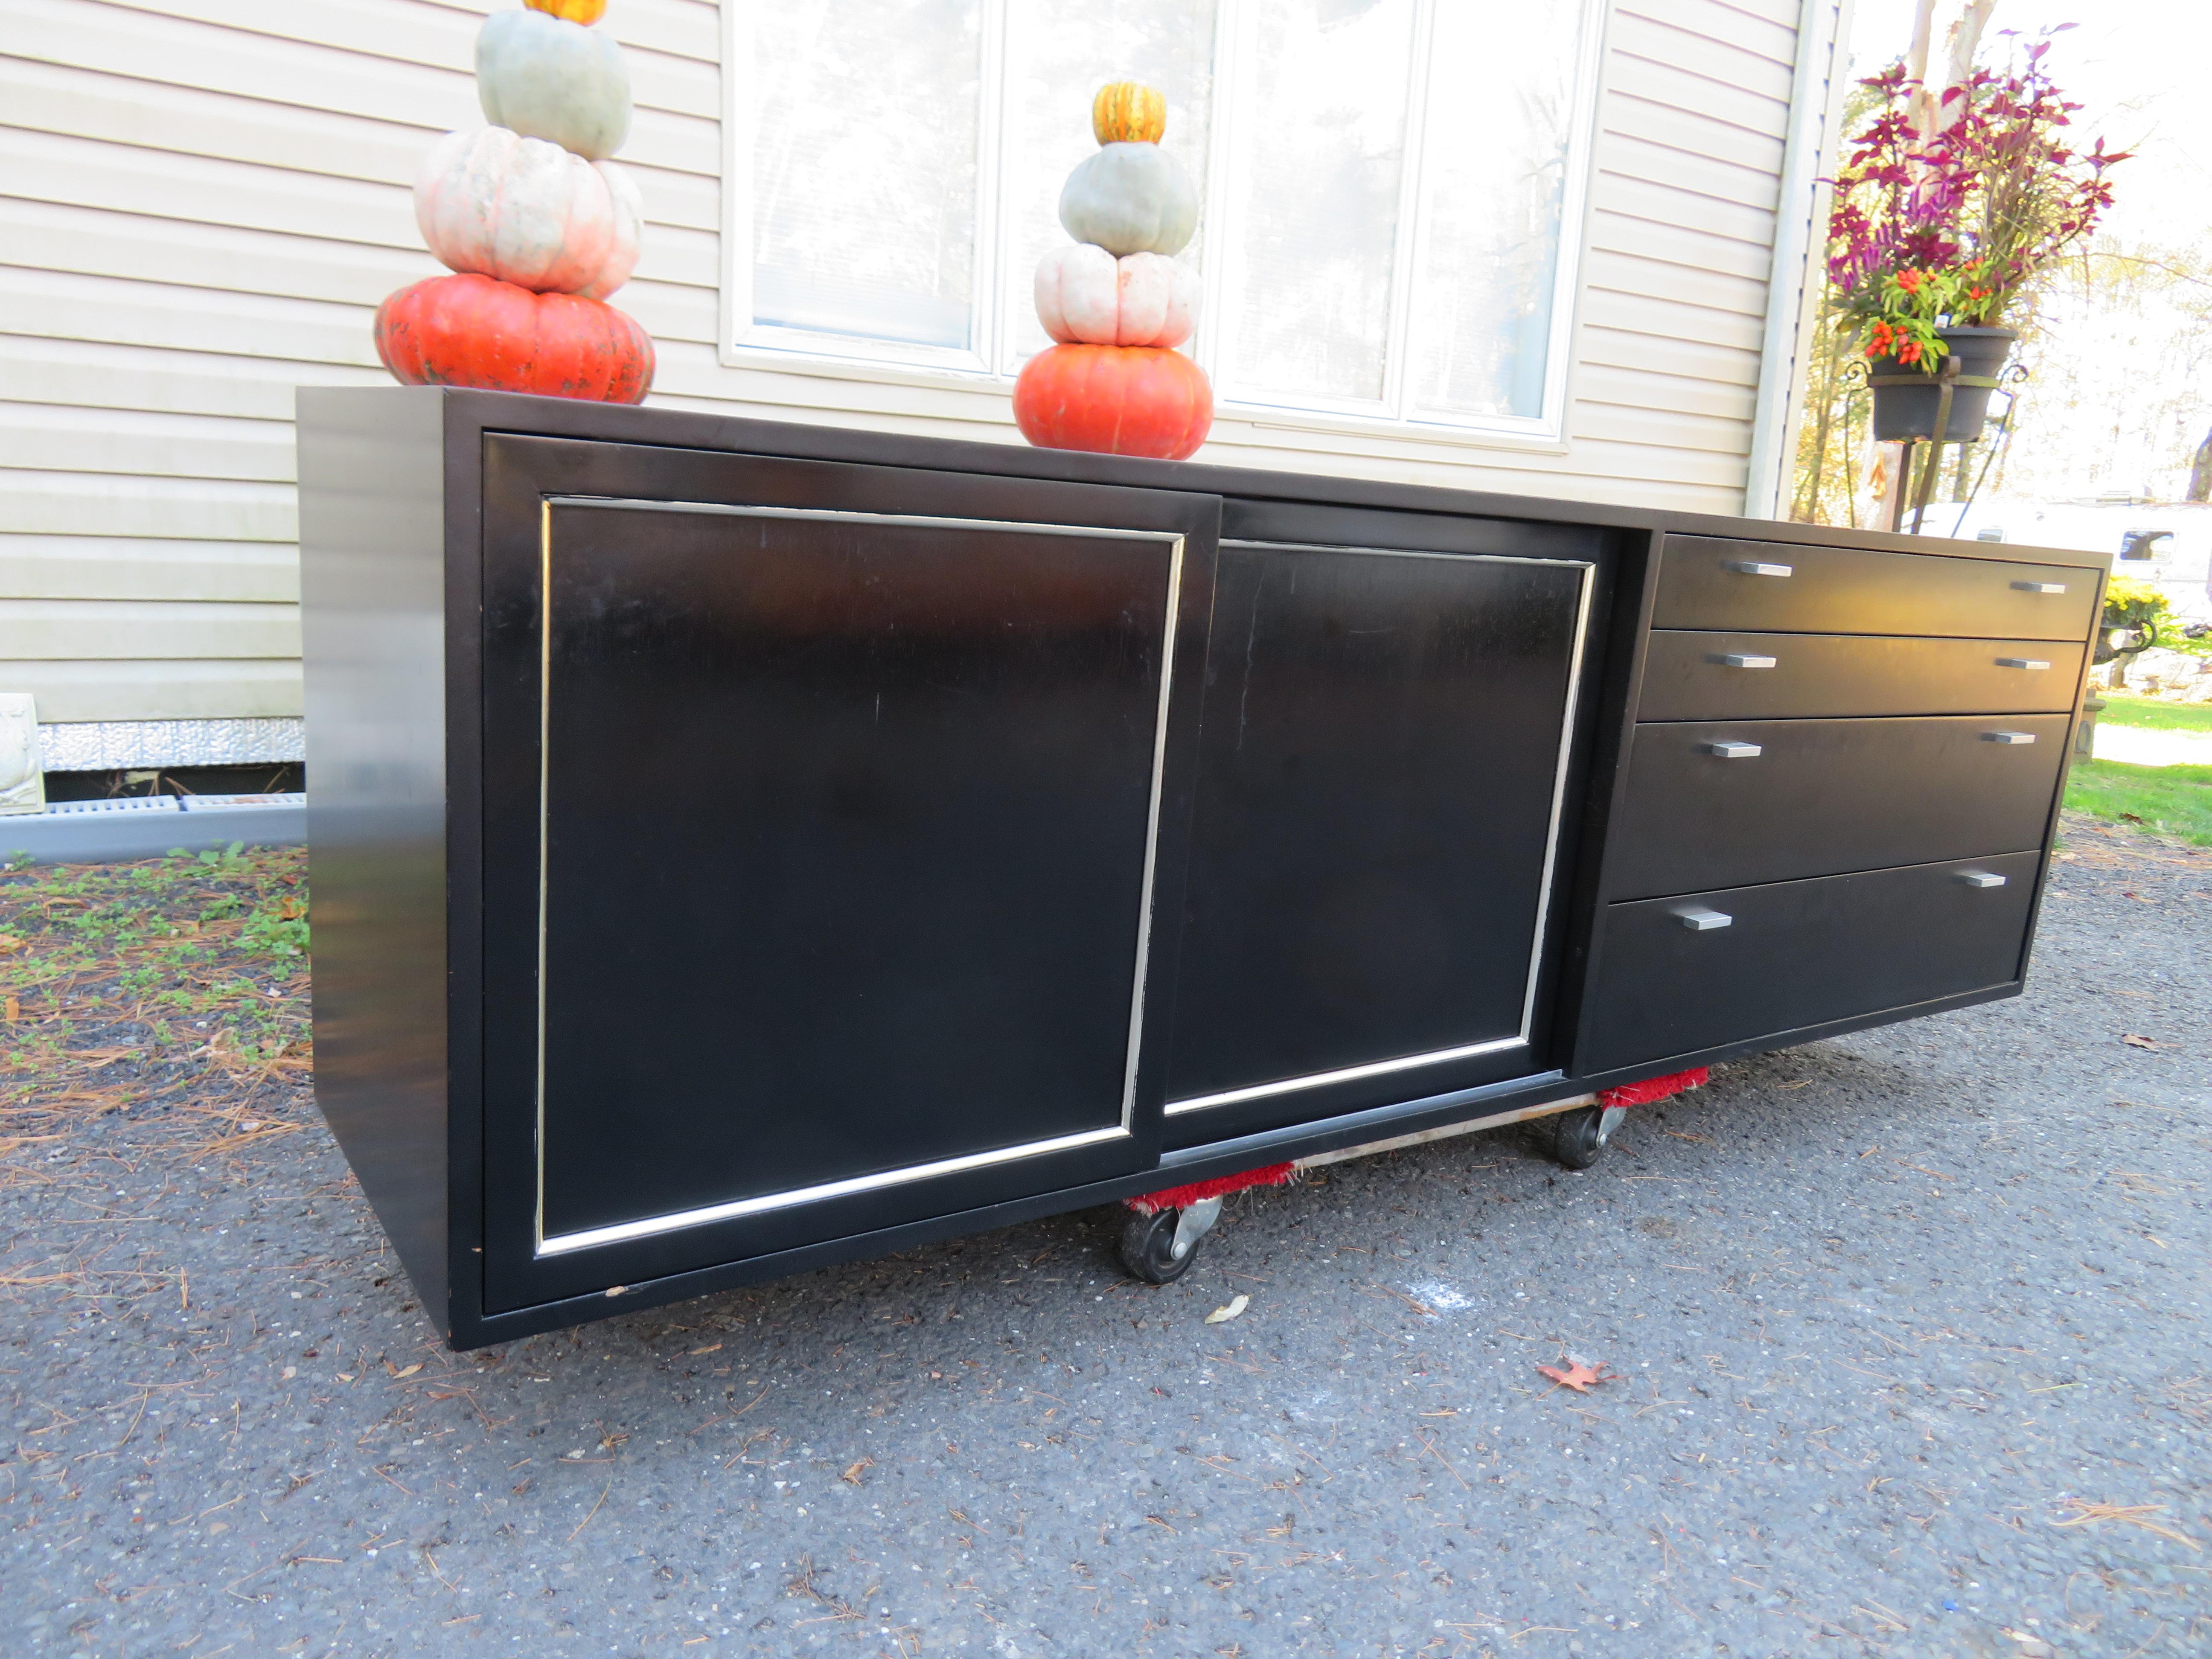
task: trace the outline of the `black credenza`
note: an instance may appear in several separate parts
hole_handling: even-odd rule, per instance
[[[459,1346],[1404,1133],[1498,1117],[1600,1087],[2019,991],[2106,571],[2102,557],[889,435],[444,389],[302,390],[299,417],[319,1100],[429,1309]]]

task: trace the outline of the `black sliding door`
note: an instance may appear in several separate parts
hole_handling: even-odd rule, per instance
[[[493,1306],[748,1255],[1146,1167],[1158,1156],[1164,1066],[1150,988],[1172,973],[1176,939],[1151,920],[1179,909],[1190,761],[1169,738],[1178,696],[1196,702],[1218,505],[1207,497],[504,437],[489,441],[486,540],[488,1118],[516,1130],[489,1143],[533,1149],[489,1170]]]
[[[1203,717],[1191,871],[1168,1087],[1169,1144],[1185,1146],[1538,1071],[1534,1028],[1594,558],[1318,545],[1231,539],[1223,542]]]

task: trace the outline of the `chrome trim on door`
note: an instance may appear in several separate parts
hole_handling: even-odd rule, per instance
[[[540,597],[540,762],[534,1237],[534,1254],[542,1258],[1133,1137],[1133,1107],[1142,1028],[1180,596],[1187,538],[1178,532],[1111,527],[720,503],[558,495],[541,498]],[[667,512],[1163,542],[1169,549],[1166,606],[1129,1033],[1119,1124],[816,1185],[549,1237],[544,1232],[546,1015],[552,576],[551,512],[554,507]]]
[[[1525,1046],[1526,1036],[1520,1036],[1333,1070],[1168,1103],[1165,1114],[1176,1115],[1282,1093],[1362,1079]]]
[[[1275,1080],[1168,1103],[1164,1113],[1172,1116],[1268,1097],[1420,1067],[1524,1046],[1528,1043],[1549,914],[1593,592],[1595,565],[1591,561],[1343,545],[1224,539],[1222,549],[1315,552],[1543,566],[1577,569],[1582,572],[1546,842],[1519,1030],[1512,1036]]]
[[[542,1257],[656,1235],[989,1166],[1018,1159],[1130,1138],[1130,1131],[1111,1127],[799,1188],[540,1239],[536,1253]]]

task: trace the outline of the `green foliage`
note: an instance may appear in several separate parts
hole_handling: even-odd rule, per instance
[[[2104,628],[2129,629],[2134,636],[2121,646],[2128,655],[2152,647],[2200,650],[2200,642],[2187,640],[2172,616],[2169,602],[2162,591],[2150,583],[2124,575],[2113,575],[2107,585],[2102,622]]]
[[[2106,761],[2075,761],[2069,777],[2066,806],[2110,822],[2126,823],[2200,846],[2212,846],[2212,766],[2141,766]]]
[[[292,914],[289,905],[258,911],[248,918],[240,935],[240,945],[250,952],[282,958],[302,958],[309,952],[310,927],[305,914]]]

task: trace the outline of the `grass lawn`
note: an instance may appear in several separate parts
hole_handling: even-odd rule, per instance
[[[2076,760],[2070,769],[2065,805],[2108,821],[2127,823],[2201,846],[2212,846],[2212,765],[2141,766],[2114,762]]]
[[[2099,716],[2100,723],[2139,728],[2212,732],[2212,703],[2183,704],[2116,693],[2102,693],[2109,707]]]

